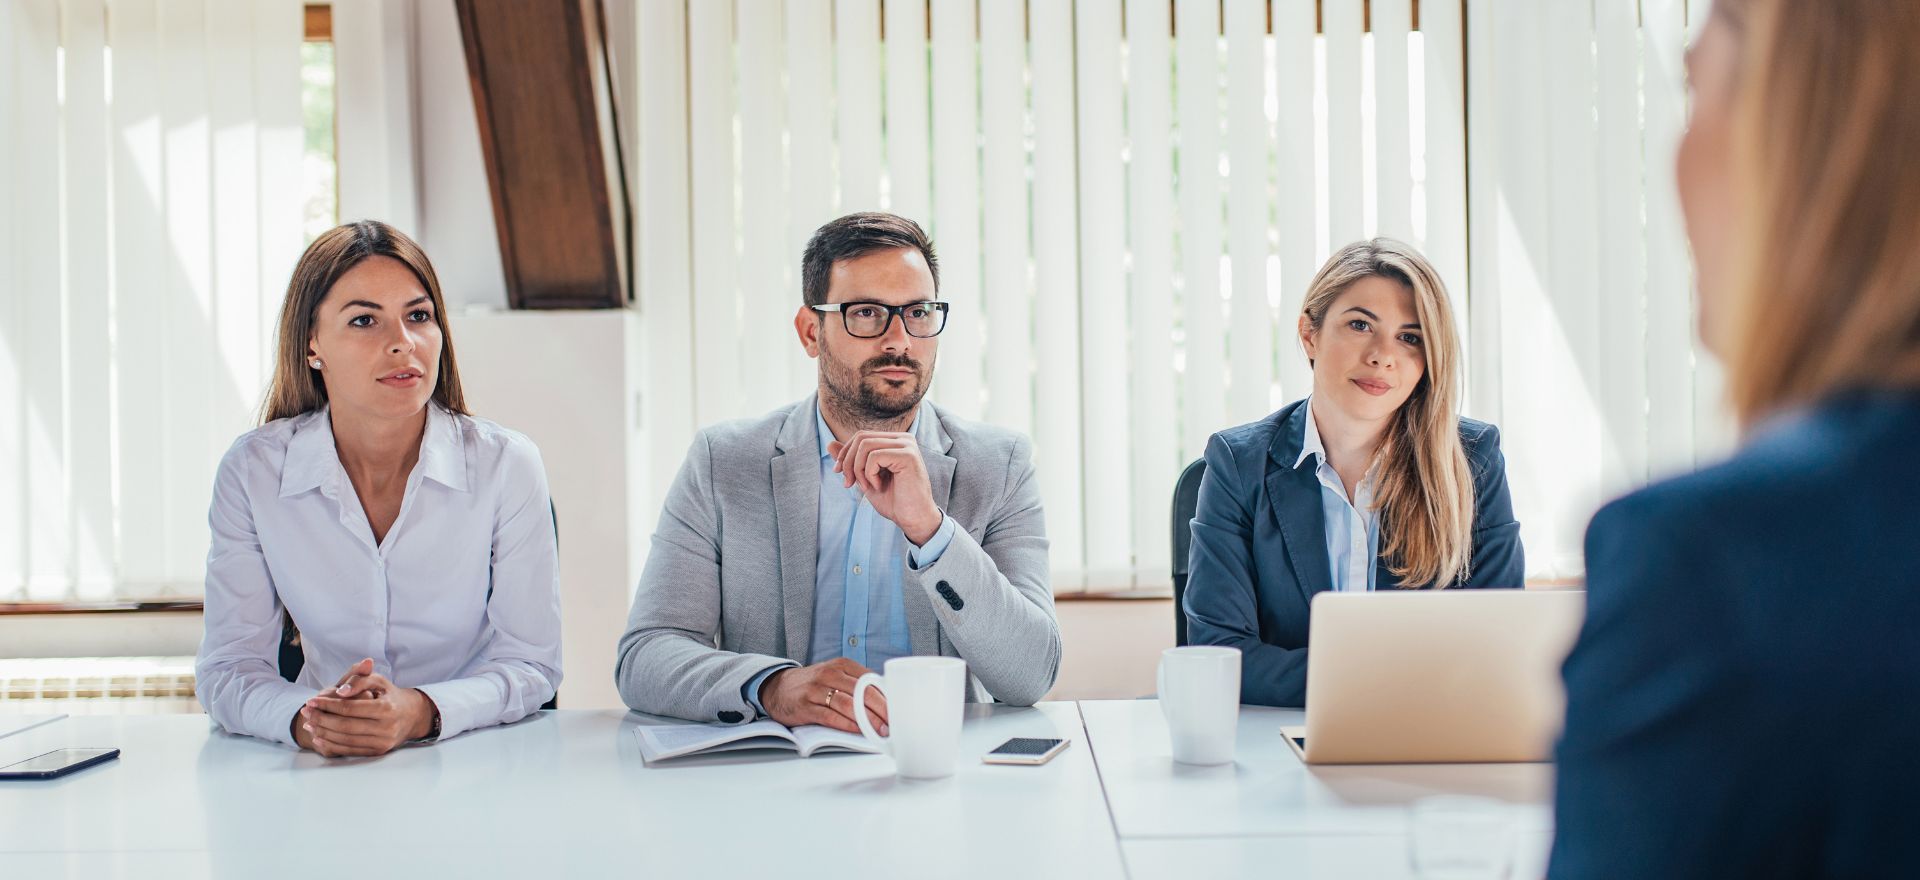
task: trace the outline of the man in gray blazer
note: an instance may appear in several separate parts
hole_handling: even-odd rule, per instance
[[[743,723],[756,717],[856,731],[850,697],[858,676],[899,655],[946,655],[968,661],[971,699],[1029,705],[1047,693],[1055,679],[1062,647],[1048,582],[1048,547],[1029,440],[1011,431],[960,420],[924,400],[949,307],[938,299],[938,262],[931,242],[915,222],[889,214],[861,213],[840,218],[816,230],[803,255],[803,303],[793,321],[802,346],[819,361],[817,394],[765,417],[717,424],[699,432],[669,492],[620,646],[615,679],[626,704],[643,712],[707,722]],[[867,707],[885,733],[885,698],[870,689]]]

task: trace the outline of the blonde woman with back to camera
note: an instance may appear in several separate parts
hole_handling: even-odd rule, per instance
[[[219,466],[210,514],[212,537],[206,580],[206,629],[196,665],[199,699],[221,728],[337,757],[380,755],[406,743],[432,741],[526,717],[552,698],[561,679],[557,544],[544,470],[538,451],[527,437],[467,414],[437,278],[420,247],[386,223],[364,221],[336,227],[313,241],[295,268],[279,321],[278,351],[261,427],[238,438]],[[276,662],[286,621],[298,628],[304,663],[295,682],[284,679]]]
[[[1920,574],[1920,508],[1920,160],[1920,4],[1910,0],[1718,0],[1686,60],[1694,104],[1676,161],[1677,182],[1697,268],[1700,337],[1726,365],[1729,398],[1744,435],[1731,460],[1635,493],[1600,510],[1587,533],[1588,615],[1565,669],[1567,725],[1557,751],[1556,834],[1550,872],[1555,878],[1920,878],[1920,765],[1913,753],[1920,722]]]

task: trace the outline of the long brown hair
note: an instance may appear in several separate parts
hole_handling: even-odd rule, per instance
[[[1743,424],[1851,388],[1920,386],[1920,160],[1920,5],[1911,0],[1719,0],[1713,13],[1741,32],[1740,69],[1732,121],[1734,186],[1753,197],[1734,234],[1727,303],[1729,400]]]
[[[1376,453],[1378,484],[1373,507],[1381,514],[1382,553],[1391,571],[1404,585],[1445,587],[1464,581],[1469,573],[1475,493],[1470,467],[1460,440],[1457,414],[1460,380],[1460,344],[1444,284],[1431,264],[1411,246],[1385,237],[1348,245],[1333,254],[1313,279],[1304,297],[1303,313],[1314,333],[1319,333],[1336,298],[1350,286],[1367,277],[1383,277],[1411,290],[1423,337],[1424,374],[1391,421]]]
[[[453,413],[467,414],[440,286],[431,264],[418,244],[393,227],[380,221],[364,220],[335,227],[316,238],[303,254],[294,269],[280,313],[275,367],[261,411],[261,423],[307,413],[327,404],[328,398],[320,372],[308,364],[306,354],[318,308],[333,286],[347,272],[370,257],[385,256],[398,260],[410,269],[430,297],[442,340],[433,401]]]

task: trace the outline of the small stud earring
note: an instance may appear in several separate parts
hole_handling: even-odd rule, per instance
[[[312,369],[319,370],[323,368],[323,362],[318,358],[312,358],[309,362]]]

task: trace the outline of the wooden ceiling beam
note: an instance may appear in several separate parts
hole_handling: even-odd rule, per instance
[[[509,305],[514,308],[616,308],[629,301],[629,210],[600,0],[456,0],[505,273]]]

